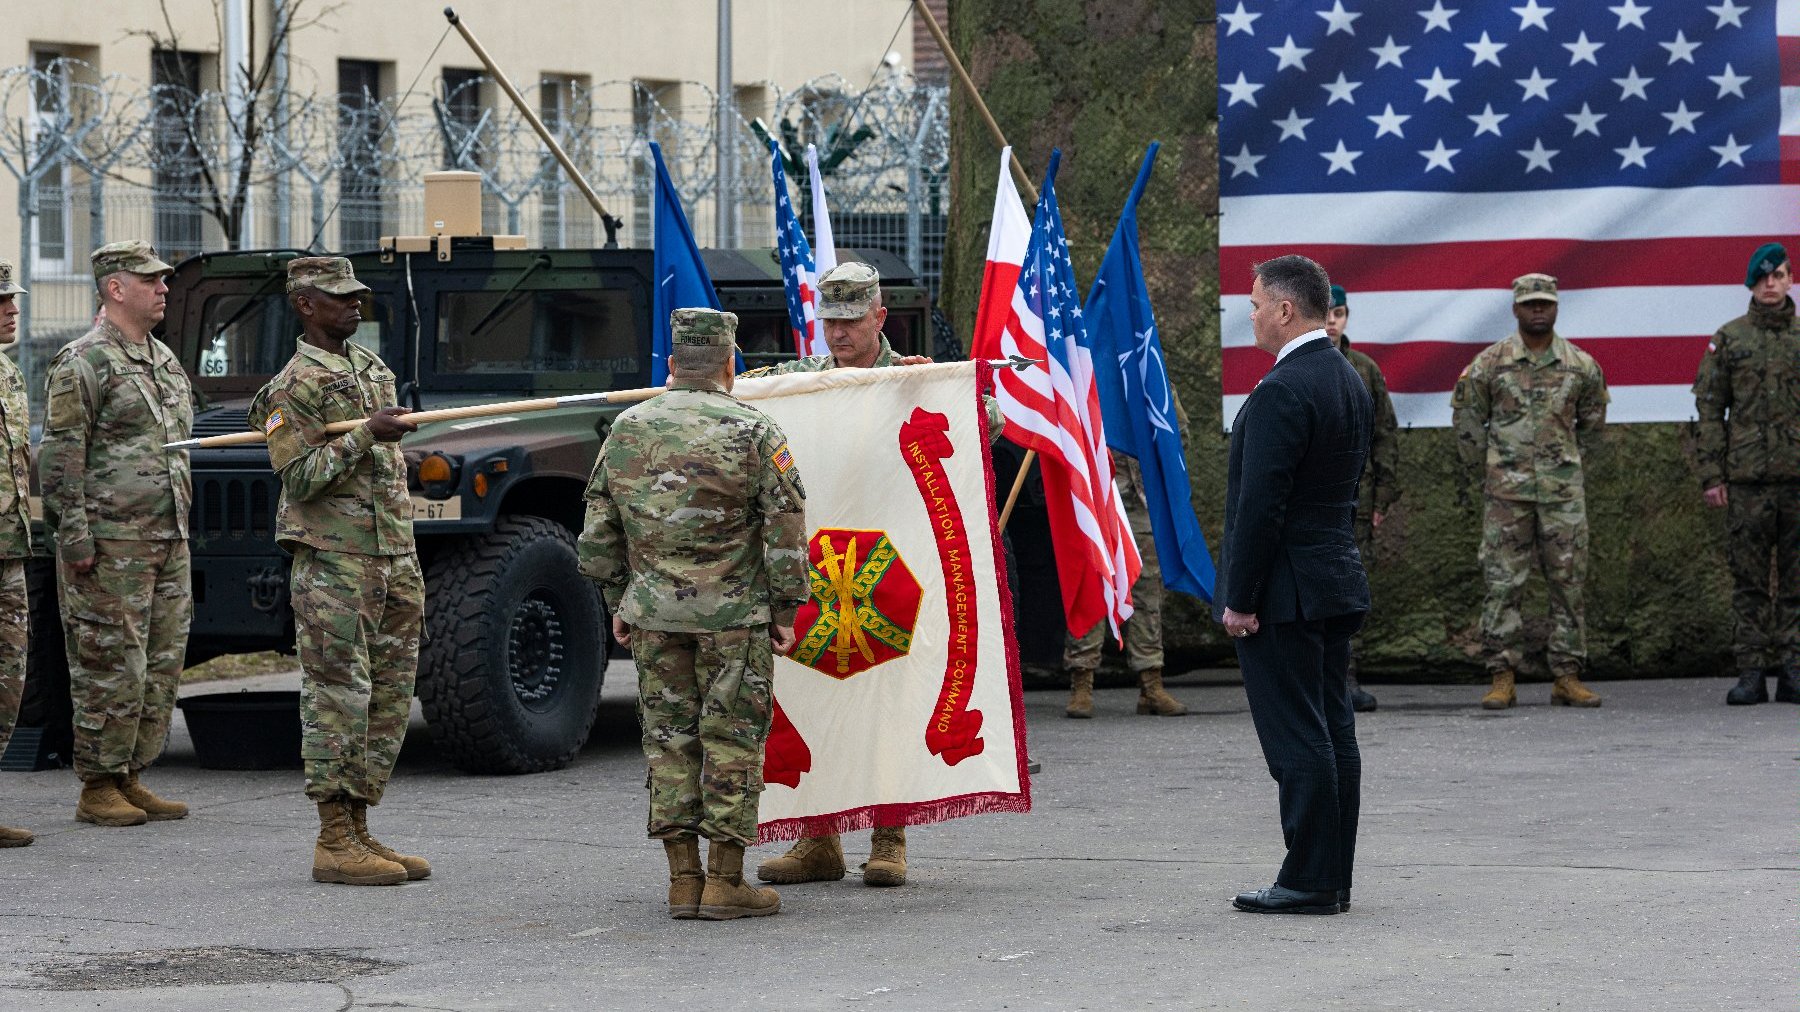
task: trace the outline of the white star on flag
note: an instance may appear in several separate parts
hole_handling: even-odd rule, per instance
[[[1476,124],[1475,136],[1490,132],[1497,137],[1503,136],[1498,125],[1511,114],[1495,113],[1490,102],[1484,105],[1484,113],[1466,116]]]
[[[1485,62],[1491,62],[1496,68],[1501,66],[1498,54],[1508,44],[1492,42],[1488,32],[1483,31],[1480,40],[1474,43],[1465,43],[1464,46],[1474,54],[1472,66],[1478,66]]]
[[[1735,95],[1740,98],[1746,97],[1742,86],[1749,81],[1750,77],[1735,74],[1732,66],[1729,62],[1725,65],[1724,72],[1720,75],[1709,75],[1707,79],[1719,87],[1719,91],[1715,98],[1722,98],[1729,94]]]
[[[1378,129],[1375,137],[1379,138],[1390,133],[1398,137],[1404,137],[1401,125],[1412,117],[1408,115],[1396,114],[1390,102],[1382,114],[1375,116],[1368,116],[1367,119],[1376,124]]]
[[[1543,77],[1538,69],[1534,67],[1530,78],[1524,79],[1518,79],[1514,81],[1525,90],[1521,101],[1527,101],[1534,97],[1549,100],[1548,90],[1550,85],[1556,83],[1556,79]]]
[[[1328,106],[1341,100],[1347,103],[1354,104],[1352,93],[1356,88],[1360,87],[1362,82],[1351,82],[1347,80],[1344,73],[1340,71],[1337,81],[1320,86],[1329,93],[1330,97],[1327,102]]]
[[[1646,28],[1643,19],[1643,15],[1652,9],[1647,6],[1638,6],[1635,0],[1627,0],[1623,5],[1609,7],[1608,10],[1619,18],[1617,29],[1622,30],[1629,25],[1642,29]]]
[[[1426,94],[1423,101],[1428,102],[1435,98],[1440,98],[1454,105],[1454,101],[1451,90],[1454,86],[1460,83],[1460,79],[1448,79],[1444,77],[1440,68],[1435,68],[1432,77],[1427,79],[1419,79],[1415,82],[1426,89]]]
[[[1273,120],[1273,124],[1281,129],[1280,142],[1292,138],[1296,138],[1305,141],[1305,128],[1312,123],[1314,119],[1298,117],[1296,109],[1290,108],[1290,112],[1285,119]]]
[[[1291,34],[1286,37],[1284,44],[1279,47],[1268,47],[1268,51],[1278,57],[1277,71],[1293,67],[1305,72],[1304,58],[1313,51],[1313,49],[1297,47]]]
[[[1613,83],[1622,89],[1621,102],[1631,97],[1647,100],[1646,87],[1655,79],[1651,77],[1640,77],[1635,66],[1631,66],[1626,78],[1612,78]]]
[[[1529,173],[1534,170],[1540,168],[1548,173],[1554,171],[1550,160],[1561,151],[1556,149],[1545,149],[1540,139],[1535,139],[1533,149],[1519,150],[1518,154],[1527,159],[1527,165],[1525,172]]]
[[[1419,154],[1426,158],[1427,162],[1424,172],[1428,172],[1435,168],[1442,168],[1448,172],[1455,173],[1450,160],[1459,153],[1461,149],[1447,149],[1440,137],[1433,149],[1419,151]]]
[[[1696,111],[1689,112],[1684,99],[1679,104],[1677,110],[1660,114],[1670,121],[1670,135],[1682,131],[1690,133],[1695,133],[1694,123],[1703,113]]]
[[[1429,11],[1417,11],[1418,15],[1426,19],[1425,33],[1440,27],[1447,32],[1451,32],[1450,19],[1461,11],[1454,9],[1445,10],[1442,0],[1436,0],[1433,8]]]
[[[1246,143],[1242,145],[1238,154],[1223,156],[1224,160],[1232,164],[1232,179],[1241,174],[1247,174],[1251,176],[1260,176],[1255,166],[1268,156],[1252,155]]]
[[[1582,31],[1575,43],[1564,43],[1563,48],[1568,49],[1571,54],[1570,66],[1585,62],[1595,66],[1599,65],[1595,55],[1604,43],[1590,42],[1585,31]]]
[[[1736,27],[1743,27],[1741,20],[1742,15],[1751,9],[1747,6],[1736,6],[1729,0],[1714,6],[1707,6],[1707,10],[1717,16],[1718,20],[1715,26],[1715,30],[1723,27],[1728,23]]]
[[[1579,136],[1584,133],[1591,133],[1596,137],[1600,136],[1598,128],[1599,122],[1605,118],[1607,114],[1593,113],[1590,108],[1589,103],[1584,102],[1581,111],[1575,114],[1564,114],[1565,118],[1571,121],[1575,127],[1573,136]]]
[[[1621,156],[1622,160],[1620,168],[1622,170],[1633,165],[1647,169],[1645,156],[1655,148],[1651,146],[1641,146],[1635,135],[1627,148],[1614,148],[1615,153]]]
[[[1720,160],[1717,167],[1722,168],[1728,164],[1735,164],[1744,168],[1743,154],[1750,149],[1751,145],[1741,145],[1736,142],[1735,134],[1728,135],[1726,144],[1721,146],[1711,146],[1710,150],[1719,156]]]
[[[1699,47],[1700,43],[1686,40],[1684,32],[1678,30],[1676,38],[1670,42],[1658,43],[1660,47],[1665,48],[1669,54],[1668,63],[1672,65],[1677,62],[1694,63],[1693,54]]]
[[[1262,14],[1247,12],[1242,0],[1238,2],[1235,13],[1221,13],[1217,16],[1228,24],[1227,36],[1241,31],[1246,34],[1254,35],[1252,24]]]
[[[1254,97],[1256,92],[1264,86],[1248,82],[1241,70],[1235,83],[1226,83],[1220,84],[1230,95],[1227,107],[1243,102],[1253,107],[1257,104]]]
[[[1354,161],[1364,152],[1347,150],[1341,138],[1337,143],[1336,150],[1329,152],[1321,152],[1320,156],[1326,159],[1331,163],[1326,175],[1334,173],[1341,170],[1355,175]]]
[[[1545,19],[1556,8],[1540,7],[1537,0],[1528,0],[1526,7],[1517,7],[1511,8],[1512,12],[1520,17],[1520,24],[1519,28],[1521,32],[1530,27],[1537,27],[1547,32],[1550,31]]]
[[[1377,69],[1390,64],[1397,68],[1402,68],[1401,55],[1410,50],[1412,46],[1401,46],[1396,44],[1393,36],[1389,34],[1383,46],[1370,48],[1370,52],[1378,56]]]
[[[1334,0],[1333,9],[1329,11],[1319,11],[1315,12],[1319,17],[1326,20],[1329,26],[1325,35],[1329,36],[1341,30],[1348,34],[1354,36],[1353,22],[1362,15],[1358,13],[1346,12],[1343,7],[1342,0]]]

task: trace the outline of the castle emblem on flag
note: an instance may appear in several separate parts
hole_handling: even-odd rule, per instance
[[[883,531],[826,528],[816,532],[809,544],[812,598],[799,610],[795,627],[803,632],[789,658],[841,681],[909,653],[922,601],[921,585]]]

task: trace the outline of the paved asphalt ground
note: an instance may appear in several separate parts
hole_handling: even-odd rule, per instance
[[[1783,1009],[1796,1007],[1796,729],[1800,706],[1723,707],[1726,680],[1606,683],[1600,711],[1550,709],[1547,685],[1525,686],[1517,710],[1484,714],[1475,687],[1378,687],[1383,708],[1359,726],[1367,771],[1354,910],[1336,917],[1272,917],[1233,912],[1232,894],[1270,881],[1281,853],[1274,797],[1234,672],[1200,672],[1170,682],[1196,714],[1176,719],[1137,718],[1130,690],[1102,691],[1094,721],[1064,720],[1060,692],[1027,694],[1033,756],[1042,762],[1032,814],[967,819],[913,831],[906,887],[866,889],[853,871],[843,882],[786,887],[779,917],[724,923],[667,920],[661,849],[641,836],[645,801],[626,664],[615,664],[595,741],[570,769],[524,778],[463,777],[438,760],[418,723],[375,827],[382,838],[433,859],[431,880],[384,889],[315,885],[308,877],[313,820],[294,773],[229,773],[199,769],[182,725],[149,782],[196,807],[187,821],[105,830],[72,820],[77,783],[69,771],[0,775],[0,819],[36,830],[34,847],[1,852],[0,1009],[295,1009],[996,1009]],[[866,833],[848,839],[853,862],[866,852]]]

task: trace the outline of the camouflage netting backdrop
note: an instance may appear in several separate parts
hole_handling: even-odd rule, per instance
[[[1035,184],[1054,146],[1065,152],[1057,188],[1081,284],[1091,283],[1148,141],[1163,141],[1156,172],[1140,210],[1142,251],[1170,371],[1193,425],[1188,455],[1196,510],[1214,550],[1222,529],[1226,444],[1220,412],[1215,38],[1212,3],[1201,0],[956,0],[949,30],[955,46]],[[1592,545],[1587,606],[1589,660],[1596,677],[1721,674],[1728,670],[1731,624],[1722,514],[1704,509],[1691,462],[1693,438],[1689,425],[1612,426],[1587,473]],[[1363,659],[1365,672],[1398,678],[1480,677],[1478,621],[1482,592],[1477,561],[1479,497],[1458,464],[1450,429],[1418,429],[1399,434],[1402,498],[1377,537],[1374,599]],[[951,144],[954,181],[943,298],[962,335],[971,330],[993,202],[998,153],[973,105],[955,91]],[[1232,650],[1199,601],[1171,594],[1164,619],[1170,669],[1233,661]],[[1527,632],[1536,661],[1525,677],[1548,678],[1540,656],[1547,627],[1541,580],[1534,578],[1527,597]]]

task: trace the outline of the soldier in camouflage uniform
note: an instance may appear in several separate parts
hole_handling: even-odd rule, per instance
[[[1397,420],[1384,375],[1376,362],[1367,355],[1352,348],[1346,331],[1350,312],[1347,305],[1347,293],[1341,285],[1331,285],[1331,305],[1327,319],[1327,336],[1333,340],[1362,380],[1373,400],[1374,414],[1366,480],[1361,483],[1358,506],[1354,521],[1355,537],[1366,575],[1374,560],[1374,534],[1399,496],[1397,477]],[[1361,649],[1361,633],[1352,639],[1352,654],[1347,679],[1353,707],[1358,713],[1377,710],[1378,700],[1359,684],[1356,657]]]
[[[1727,510],[1729,563],[1733,578],[1734,652],[1740,680],[1727,694],[1728,705],[1767,702],[1766,674],[1776,676],[1776,701],[1800,703],[1800,325],[1789,292],[1794,279],[1785,248],[1771,242],[1754,251],[1745,281],[1752,294],[1748,312],[1721,327],[1708,345],[1694,385],[1699,421],[1699,469],[1706,504]],[[1771,557],[1775,562],[1777,589],[1772,597],[1769,584]]]
[[[1579,678],[1586,658],[1582,596],[1589,545],[1582,469],[1603,427],[1609,396],[1602,373],[1593,358],[1554,332],[1558,301],[1555,278],[1527,273],[1512,284],[1517,333],[1481,351],[1459,377],[1452,396],[1453,421],[1463,462],[1484,477],[1486,508],[1480,557],[1488,589],[1481,622],[1486,662],[1494,683],[1481,702],[1485,709],[1504,709],[1516,703],[1515,676],[1522,661],[1520,602],[1534,559],[1546,578],[1552,622],[1547,654],[1555,680],[1550,700],[1555,704],[1596,708],[1602,701]]]
[[[831,353],[803,358],[745,372],[743,378],[845,368],[882,368],[928,363],[928,356],[897,356],[882,330],[888,311],[882,300],[879,274],[872,265],[848,261],[829,270],[819,280],[818,326],[823,327]],[[760,864],[756,872],[761,880],[785,884],[842,879],[847,870],[839,834],[800,839],[787,854]],[[906,836],[904,826],[878,827],[871,833],[870,857],[863,867],[863,882],[874,887],[904,885],[906,870]],[[990,441],[997,439],[1004,423],[993,397],[983,396]]]
[[[31,551],[29,507],[29,449],[27,393],[22,375],[10,358],[0,354],[0,438],[4,438],[5,464],[0,467],[0,752],[4,752],[18,716],[22,698],[28,643],[28,609],[25,569]],[[0,258],[0,349],[14,345],[18,339],[19,297],[27,292],[16,283],[14,264]],[[0,848],[29,846],[35,837],[28,830],[0,826]]]
[[[339,257],[305,257],[290,261],[285,290],[303,329],[294,357],[253,399],[249,421],[266,435],[272,467],[281,479],[276,542],[292,553],[291,594],[303,673],[301,713],[306,796],[316,803],[321,827],[314,849],[312,876],[315,881],[357,885],[387,885],[431,875],[426,859],[396,852],[371,836],[367,809],[379,803],[401,748],[412,699],[423,620],[424,585],[414,543],[411,504],[399,439],[416,428],[396,405],[394,375],[374,353],[351,341],[361,324],[360,300],[369,289],[355,279],[350,261]],[[324,426],[339,421],[364,421],[349,433],[328,434]]]
[[[745,847],[756,841],[764,749],[773,714],[773,651],[793,648],[795,615],[809,595],[803,484],[781,428],[759,410],[732,397],[736,316],[708,309],[677,309],[672,314],[671,390],[623,412],[610,429],[588,486],[586,524],[577,544],[582,571],[600,585],[618,641],[631,648],[639,672],[639,707],[650,794],[647,834],[664,842],[670,877],[668,904],[671,918],[725,919],[776,914],[781,906],[775,890],[745,885],[742,874]],[[699,836],[710,840],[706,877],[700,878]]]
[[[88,333],[64,346],[51,361],[47,379],[49,400],[39,463],[46,526],[54,540],[74,710],[74,766],[83,783],[76,818],[101,826],[121,826],[186,817],[187,805],[157,797],[139,782],[140,771],[158,757],[167,738],[193,609],[187,530],[191,493],[188,454],[163,450],[164,443],[188,438],[193,417],[190,385],[176,354],[149,333],[164,315],[169,268],[146,241],[125,241],[102,246],[90,255],[104,315]]]

